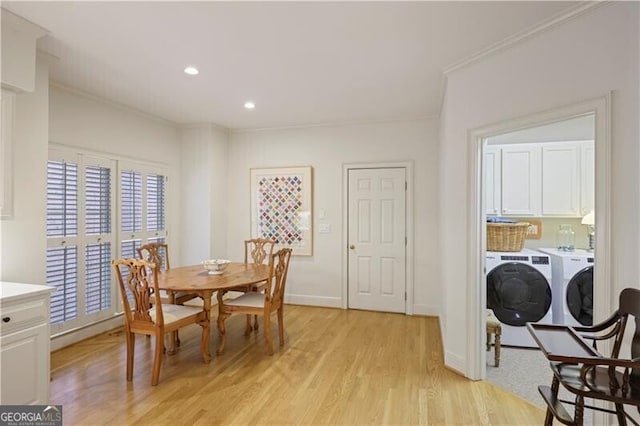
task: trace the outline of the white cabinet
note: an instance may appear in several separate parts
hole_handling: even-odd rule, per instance
[[[484,153],[484,174],[485,196],[485,207],[487,215],[496,215],[500,214],[501,208],[501,148],[494,146],[486,146]]]
[[[578,142],[559,142],[557,143],[541,143],[542,155],[542,189],[541,193],[542,203],[542,216],[581,216],[580,211],[580,147]]]
[[[563,142],[523,143],[496,145],[488,145],[484,151],[484,194],[485,211],[487,215],[495,215],[525,217],[582,217],[594,208],[594,141]]]
[[[541,149],[539,144],[514,144],[502,146],[501,214],[505,215],[526,216],[540,216],[540,153]]]
[[[50,359],[49,306],[50,294],[55,288],[40,285],[0,282],[0,405],[42,404],[49,404]]]
[[[592,210],[594,210],[595,178],[595,149],[593,141],[588,141],[581,144],[581,217],[587,214]]]

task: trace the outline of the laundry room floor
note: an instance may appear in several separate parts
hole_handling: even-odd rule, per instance
[[[494,365],[494,348],[492,347],[490,352],[486,352],[486,376],[487,380],[521,397],[542,408],[547,408],[536,388],[540,385],[551,386],[552,376],[548,361],[539,349],[531,348],[502,347],[500,365],[497,369]],[[584,425],[591,424],[592,416],[591,410],[584,410]],[[564,399],[573,400],[573,395],[561,389],[561,395]],[[569,413],[573,414],[573,406],[566,406]]]

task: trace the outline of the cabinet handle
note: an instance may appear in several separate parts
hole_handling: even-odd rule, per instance
[[[5,324],[6,323],[10,322],[11,318],[9,317],[3,317],[2,320]]]

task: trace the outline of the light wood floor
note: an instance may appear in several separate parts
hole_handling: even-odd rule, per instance
[[[262,330],[249,337],[243,336],[244,316],[233,316],[227,320],[228,339],[225,354],[214,358],[209,365],[202,363],[199,348],[200,327],[195,326],[180,330],[182,345],[177,354],[164,357],[159,386],[150,386],[153,341],[145,337],[137,337],[133,382],[125,380],[125,340],[121,329],[112,331],[52,353],[51,403],[63,405],[64,425],[131,424],[243,424],[368,424],[433,424],[506,425],[543,423],[544,414],[541,409],[487,382],[470,381],[444,367],[438,322],[436,318],[286,305],[285,310],[285,346],[270,357],[266,354]],[[218,341],[217,330],[214,326],[211,351],[214,355]],[[277,330],[274,323],[274,335],[277,343]]]

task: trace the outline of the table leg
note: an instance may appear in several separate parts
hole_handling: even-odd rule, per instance
[[[178,331],[174,331],[169,334],[169,346],[167,350],[167,355],[172,355],[176,353],[176,348],[178,345]],[[169,304],[175,304],[175,292],[171,291],[167,291],[168,299]]]
[[[201,343],[201,350],[203,358],[208,362],[212,359],[211,358],[209,347],[210,323],[210,319],[211,301],[212,291],[203,291],[200,296],[203,298],[204,324],[202,324],[203,328],[203,333]]]

